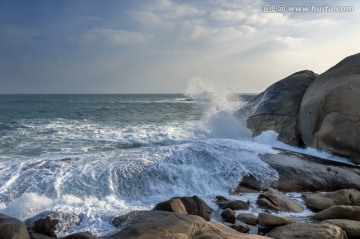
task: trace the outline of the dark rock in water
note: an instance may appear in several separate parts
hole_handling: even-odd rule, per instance
[[[230,208],[226,208],[226,209],[222,211],[221,216],[224,221],[231,223],[235,223],[236,219],[236,217],[234,213]]]
[[[281,153],[277,154],[266,154],[259,157],[266,163],[277,171],[279,175],[279,179],[277,189],[281,191],[292,192],[321,191],[332,191],[347,188],[353,188],[359,190],[360,188],[360,167],[358,166],[323,159],[316,157],[288,151],[286,150],[276,149]]]
[[[263,207],[280,211],[285,211],[296,212],[298,213],[303,211],[304,209],[301,205],[286,195],[274,189],[269,189],[269,190],[259,195],[257,200],[256,202],[259,206]]]
[[[239,200],[230,200],[224,197],[220,196],[216,196],[217,202],[216,202],[218,205],[220,209],[224,209],[228,208],[232,210],[240,210],[249,209],[250,207],[250,201],[246,202]]]
[[[249,213],[242,213],[238,215],[237,215],[236,219],[242,222],[250,225],[254,225],[258,224],[258,217],[253,214]]]
[[[261,212],[258,216],[258,221],[259,225],[267,227],[274,227],[286,225],[292,223],[292,221],[288,219],[278,216],[267,213]]]
[[[360,236],[360,221],[349,220],[345,219],[331,219],[323,221],[323,223],[326,223],[338,226],[339,227],[344,231],[345,231],[348,237],[355,238],[359,238]]]
[[[229,227],[239,232],[243,233],[247,233],[251,230],[250,229],[248,226],[244,225],[236,224],[238,225],[230,225]]]
[[[63,239],[96,239],[96,237],[95,237],[91,234],[87,232],[78,232],[80,233],[75,233],[67,236]]]
[[[3,239],[30,239],[29,233],[28,233],[26,225],[21,221],[15,218],[11,217],[8,216],[4,214],[0,214],[0,238]]]
[[[255,176],[250,173],[246,175],[242,178],[242,179],[237,190],[237,191],[246,192],[255,192],[260,191],[263,189],[262,182],[255,177]]]
[[[153,210],[156,210],[174,212],[184,214],[196,215],[201,217],[208,221],[210,220],[210,215],[211,217],[212,210],[202,199],[195,195],[196,196],[190,197],[175,197],[167,201],[159,203],[155,206]]]
[[[29,232],[30,238],[31,239],[52,239],[55,237],[50,237],[42,234],[33,232]]]
[[[352,189],[343,189],[334,192],[324,193],[325,192],[319,193],[311,193],[303,194],[302,197],[306,205],[306,206],[315,211],[321,211],[336,205],[347,205],[360,206],[360,192],[356,190]]]
[[[301,223],[300,223],[293,223],[295,224],[290,224],[283,226],[277,227],[269,232],[267,236],[278,239],[296,239],[300,238],[313,239],[347,239],[346,233],[339,227],[334,225],[326,224]]]
[[[360,207],[358,206],[340,205],[336,205],[329,208],[315,214],[314,218],[321,221],[329,219],[344,219],[355,220],[360,221]]]
[[[114,234],[102,238],[105,239],[157,239],[161,238],[184,239],[202,239],[211,238],[218,239],[216,238],[237,239],[262,239],[269,238],[256,235],[243,234],[232,229],[218,222],[209,222],[198,216],[184,214],[180,214],[164,211],[134,211],[125,215],[118,217],[113,220],[113,225],[120,228],[120,230]]]
[[[360,139],[360,121],[359,117],[360,113],[360,109],[359,105],[360,99],[360,53],[348,57],[317,77],[308,87],[303,97],[299,111],[299,130],[304,143],[309,146],[331,152],[348,157],[356,163],[360,163],[360,149],[359,145]]]
[[[26,220],[25,223],[29,229],[33,232],[42,234],[51,237],[57,237],[57,232],[64,232],[68,230],[73,228],[79,224],[81,220],[80,216],[74,214],[62,212],[46,211]]]
[[[250,128],[254,136],[260,135],[263,131],[272,130],[279,133],[279,140],[287,144],[294,145],[298,145],[302,143],[298,130],[298,113],[303,95],[306,89],[317,76],[313,71],[304,70],[293,74],[277,82],[269,87],[254,99],[248,103],[246,107],[250,108],[247,123],[248,128]]]

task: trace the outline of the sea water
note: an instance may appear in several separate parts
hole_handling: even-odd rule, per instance
[[[221,97],[207,92],[186,94],[160,95],[33,95],[0,95],[0,213],[4,213],[21,219],[25,219],[47,210],[73,213],[81,216],[82,220],[78,226],[68,231],[58,231],[59,236],[79,231],[88,231],[96,235],[105,235],[116,230],[111,224],[113,218],[133,210],[150,209],[157,203],[175,196],[200,196],[212,207],[216,207],[214,200],[216,195],[228,196],[229,192],[237,186],[242,177],[250,172],[261,180],[265,186],[278,179],[278,173],[258,158],[261,153],[276,153],[269,141],[279,144],[273,131],[253,140],[244,120],[235,117],[234,113],[244,102],[236,95],[226,95]]]

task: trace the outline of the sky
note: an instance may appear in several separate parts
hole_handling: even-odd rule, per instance
[[[352,0],[343,1],[337,0],[196,0],[0,0],[0,94],[19,93],[183,93],[196,82],[208,89],[210,85],[215,89],[225,87],[235,92],[246,93],[260,92],[273,83],[295,72],[307,69],[322,73],[345,57],[360,52],[360,32],[358,25],[360,21],[360,1]],[[354,7],[352,12],[291,12],[291,6],[331,6],[336,7],[349,6]],[[271,6],[286,6],[281,10],[268,11]]]

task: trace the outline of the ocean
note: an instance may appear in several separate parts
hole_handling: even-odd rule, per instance
[[[234,116],[234,112],[244,104],[243,98],[236,95],[217,96],[209,93],[183,95],[179,94],[125,95],[121,94],[107,95],[0,95],[0,212],[23,220],[44,211],[60,211],[80,215],[81,221],[77,226],[66,231],[59,230],[58,236],[80,231],[88,231],[99,236],[114,232],[115,228],[110,224],[113,218],[133,210],[150,209],[157,203],[175,196],[189,196],[198,195],[215,209],[215,195],[229,196],[229,192],[236,187],[243,176],[250,172],[258,177],[265,184],[278,180],[278,173],[258,158],[260,154],[277,152],[271,146],[282,146],[276,139],[275,132],[268,132],[253,140],[244,120]]]

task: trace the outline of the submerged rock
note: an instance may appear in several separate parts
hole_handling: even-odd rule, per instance
[[[103,239],[156,239],[160,238],[169,239],[200,239],[211,238],[218,239],[216,238],[239,239],[264,239],[269,237],[263,237],[263,236],[244,234],[236,231],[218,222],[209,222],[198,216],[172,213],[173,212],[161,211],[134,211],[125,215],[118,217],[113,220],[113,225],[119,227],[119,231],[111,235],[103,237]]]
[[[175,197],[167,201],[158,203],[154,208],[153,210],[156,210],[173,212],[181,214],[185,214],[196,215],[201,217],[208,221],[210,220],[210,215],[211,217],[212,210],[202,199],[195,195],[192,197]]]
[[[15,218],[8,216],[4,214],[0,214],[0,238],[3,239],[30,239],[30,237],[25,224],[21,221]]]
[[[311,193],[303,194],[302,197],[306,205],[306,206],[315,211],[322,211],[333,206],[338,205],[347,205],[360,206],[360,192],[356,190],[352,189],[343,189],[334,192],[330,192],[326,193],[325,192],[317,193]]]
[[[328,224],[324,224],[302,223],[293,223],[295,224],[290,224],[283,226],[277,227],[269,232],[267,236],[278,239],[296,239],[300,238],[313,239],[347,239],[346,233],[339,227],[334,225]]]
[[[317,76],[313,71],[304,70],[293,74],[273,84],[251,101],[245,107],[249,107],[249,115],[247,121],[247,125],[251,130],[254,136],[260,135],[263,131],[272,130],[279,133],[278,139],[286,144],[295,145],[303,144],[299,136],[298,127],[298,112],[304,92],[310,84]]]
[[[263,207],[280,211],[285,211],[296,212],[298,213],[304,211],[304,208],[298,203],[297,202],[286,195],[274,189],[269,189],[269,190],[265,192],[260,194],[256,202],[259,206]]]
[[[359,105],[360,99],[360,53],[348,57],[317,77],[308,87],[303,97],[299,111],[299,130],[304,143],[308,146],[331,152],[348,157],[356,163],[360,163],[360,149],[359,145],[360,139],[360,109]]]

